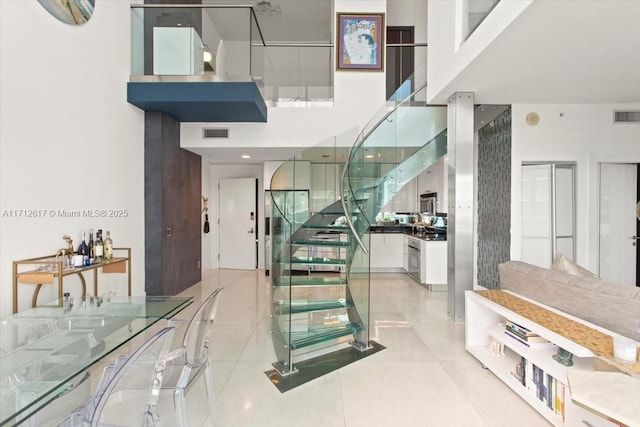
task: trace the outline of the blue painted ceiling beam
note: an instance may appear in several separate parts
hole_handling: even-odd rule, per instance
[[[163,112],[170,115],[180,122],[267,122],[267,107],[255,83],[251,82],[129,82],[127,88],[127,101],[145,111]]]

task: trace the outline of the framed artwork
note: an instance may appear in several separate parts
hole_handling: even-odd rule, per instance
[[[357,14],[353,13],[338,13],[336,25],[336,40],[337,44],[336,51],[336,70],[384,71],[384,36],[385,32],[384,13]]]
[[[95,0],[38,0],[39,3],[50,13],[61,21],[71,25],[79,25],[83,24],[89,20],[94,12]]]

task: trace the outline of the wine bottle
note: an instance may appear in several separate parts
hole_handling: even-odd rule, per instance
[[[94,250],[94,236],[93,229],[90,229],[89,232],[88,253],[90,263],[94,262],[95,255]]]
[[[82,231],[82,239],[80,244],[78,248],[78,255],[82,255],[83,257],[83,264],[85,265],[89,265],[89,251],[88,246],[86,242],[86,233]]]
[[[102,230],[98,228],[96,235],[96,240],[94,244],[94,258],[95,262],[100,262],[103,260],[104,252],[104,246],[102,238]]]
[[[113,255],[113,244],[112,240],[110,236],[110,232],[108,229],[106,232],[106,238],[104,241],[104,256],[105,260],[109,260],[112,259]]]

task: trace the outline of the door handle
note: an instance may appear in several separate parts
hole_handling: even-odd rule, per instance
[[[636,235],[629,237],[629,239],[636,240],[640,240],[640,236],[634,236]]]
[[[252,228],[246,233],[251,234],[255,233],[254,232],[254,229]]]

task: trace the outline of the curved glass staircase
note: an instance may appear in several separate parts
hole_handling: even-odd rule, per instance
[[[386,203],[407,183],[446,154],[446,107],[425,105],[426,86],[422,86],[412,94],[399,102],[389,101],[376,114],[365,127],[350,150],[346,163],[339,157],[350,148],[337,146],[334,142],[309,148],[283,164],[274,174],[271,183],[272,211],[272,335],[278,361],[273,364],[280,378],[297,373],[300,366],[310,360],[330,371],[344,365],[335,356],[336,352],[348,349],[366,353],[376,344],[369,340],[370,317],[369,227]],[[322,189],[323,199],[315,198],[309,206],[308,164],[319,158],[324,165],[327,185]]]

